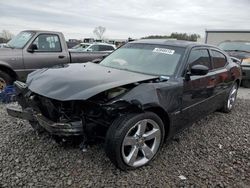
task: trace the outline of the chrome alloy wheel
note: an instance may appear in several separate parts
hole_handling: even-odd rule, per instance
[[[230,93],[228,97],[227,106],[229,110],[231,110],[236,100],[237,92],[238,87],[237,84],[234,84],[234,85],[230,91]]]
[[[125,163],[130,166],[134,167],[138,167],[144,165],[150,161],[155,155],[159,148],[161,141],[162,134],[159,125],[154,121],[150,119],[145,119],[138,122],[130,129],[129,130],[124,138],[122,145],[122,156]]]
[[[7,84],[6,83],[4,79],[0,77],[0,92],[3,91]]]

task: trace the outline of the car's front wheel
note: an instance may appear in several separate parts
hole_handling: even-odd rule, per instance
[[[114,164],[121,169],[124,170],[134,169],[145,165],[149,163],[155,157],[161,146],[163,142],[165,134],[164,129],[164,125],[161,119],[155,114],[151,112],[144,112],[146,113],[124,115],[116,119],[111,126],[108,131],[106,137],[105,149],[107,155]]]

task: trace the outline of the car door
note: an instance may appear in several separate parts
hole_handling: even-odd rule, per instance
[[[216,72],[216,81],[215,94],[214,103],[217,104],[217,108],[221,107],[223,105],[224,101],[227,96],[229,87],[231,87],[232,82],[231,77],[232,76],[228,70],[227,68],[228,62],[227,57],[221,52],[216,49],[210,49],[210,53],[212,58],[213,70],[214,71]]]
[[[31,44],[31,45],[36,46],[36,49],[32,52],[27,51],[29,50],[24,50],[23,54],[24,60],[24,65],[27,73],[32,71],[38,69],[46,67],[51,67],[55,65],[68,63],[68,52],[62,50],[62,48],[59,36],[55,34],[39,34],[34,40]]]
[[[216,79],[216,73],[212,69],[211,58],[208,49],[204,48],[193,48],[189,55],[188,61],[187,72],[191,69],[192,66],[197,65],[201,65],[208,66],[209,70],[208,74],[200,76],[196,76],[192,75],[188,76],[188,78],[184,79],[183,89],[182,106],[182,114],[185,122],[192,122],[202,117],[208,113],[213,110],[213,104],[211,102],[214,95],[214,91]]]
[[[109,55],[109,52],[103,51],[103,47],[101,47],[105,45],[94,44],[96,45],[92,45],[88,50],[89,58],[92,60],[98,59],[102,59],[108,55]]]

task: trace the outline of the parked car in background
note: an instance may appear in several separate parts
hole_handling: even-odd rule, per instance
[[[99,51],[87,51],[79,53],[80,52],[69,52],[64,38],[63,34],[59,32],[47,31],[27,30],[20,33],[14,38],[6,44],[5,48],[0,48],[0,89],[7,85],[12,84],[14,80],[25,80],[28,73],[41,68],[70,63],[83,62],[91,61],[95,59],[102,59],[110,53]]]
[[[8,107],[8,112],[11,116],[27,119],[36,131],[46,131],[58,137],[82,136],[84,142],[97,138],[103,138],[105,142],[105,150],[107,155],[114,164],[123,170],[134,169],[145,165],[155,158],[164,141],[169,139],[180,130],[190,125],[195,121],[216,110],[227,112],[231,111],[235,103],[238,88],[241,81],[241,69],[239,64],[233,62],[229,56],[217,47],[185,41],[161,40],[139,40],[124,45],[102,60],[100,64],[89,63],[79,64],[71,64],[55,68],[38,70],[28,75],[27,83],[15,82],[17,99],[22,108]]]
[[[73,47],[70,51],[83,52],[106,52],[110,53],[116,49],[115,45],[110,44],[106,43],[91,43],[93,44],[87,43],[80,43],[80,44]]]
[[[73,41],[66,41],[67,47],[69,49],[71,49],[75,46],[79,44],[79,42]]]
[[[241,60],[242,74],[242,85],[245,87],[250,88],[250,41],[224,41],[219,44],[219,47],[228,53],[230,56],[235,57]]]
[[[85,49],[91,45],[91,43],[80,43],[76,45],[71,48],[70,50],[76,50],[74,51],[80,50],[78,51],[83,51],[83,49]]]

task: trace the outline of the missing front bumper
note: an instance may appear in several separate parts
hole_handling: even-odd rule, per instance
[[[8,106],[7,108],[7,112],[10,116],[23,119],[30,121],[36,121],[47,131],[53,135],[62,136],[76,136],[83,135],[83,128],[82,121],[64,122],[54,122],[48,119],[40,114],[33,114],[31,110],[29,110],[29,108],[22,110],[21,107],[17,106]]]

